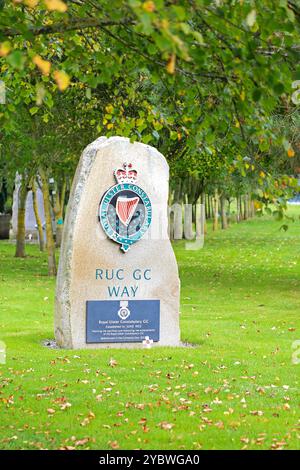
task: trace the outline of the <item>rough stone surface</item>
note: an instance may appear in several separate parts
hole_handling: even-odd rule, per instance
[[[139,288],[135,300],[160,299],[160,341],[153,345],[180,345],[179,316],[179,282],[177,264],[167,233],[168,217],[167,203],[169,170],[166,160],[155,148],[139,143],[130,143],[129,139],[120,137],[100,137],[85,149],[80,160],[73,183],[65,221],[63,238],[57,279],[56,298],[55,335],[58,346],[66,348],[87,348],[142,347],[142,343],[108,343],[86,344],[86,300],[110,300],[107,289],[108,281],[96,279],[96,269],[124,269],[125,277],[124,281],[117,281],[122,286],[132,284],[132,270],[136,268],[142,269],[151,269],[152,276],[151,281],[138,281]],[[120,245],[107,238],[98,220],[99,201],[108,188],[115,184],[113,173],[115,169],[121,166],[124,162],[132,163],[138,174],[137,184],[143,188],[151,199],[153,212],[151,230],[125,254],[120,249]],[[128,300],[116,297],[112,300]]]

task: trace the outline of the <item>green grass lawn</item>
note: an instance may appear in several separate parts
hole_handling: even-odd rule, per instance
[[[288,232],[279,230],[281,223],[268,218],[257,218],[207,236],[204,248],[198,251],[185,250],[183,241],[175,244],[181,279],[181,322],[182,340],[195,344],[194,348],[161,348],[146,350],[51,350],[42,345],[43,340],[53,338],[54,280],[47,277],[46,255],[40,254],[36,246],[29,246],[27,259],[15,259],[13,245],[0,243],[0,339],[7,344],[7,363],[0,366],[0,448],[11,449],[88,449],[254,449],[299,448],[300,426],[299,390],[300,366],[292,363],[293,342],[300,339],[300,263],[300,220],[290,224]]]

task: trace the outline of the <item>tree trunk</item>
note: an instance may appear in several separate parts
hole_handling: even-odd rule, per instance
[[[18,195],[18,222],[16,240],[16,246],[15,257],[19,257],[24,258],[25,256],[25,237],[26,233],[25,222],[26,200],[27,196],[27,183],[24,177],[21,178],[21,184]]]
[[[194,239],[195,235],[193,231],[193,217],[192,204],[188,203],[184,204],[184,238],[188,240],[190,240]]]
[[[202,231],[203,229],[203,235],[206,235],[207,233],[206,213],[206,195],[204,191],[201,194],[201,218],[203,226]]]
[[[202,191],[201,195],[196,202],[195,207],[195,224],[196,240],[204,240],[204,238],[206,231],[206,227],[205,223],[206,219],[205,197],[205,193],[203,192]]]
[[[255,201],[251,200],[251,216],[254,217],[255,217],[255,207],[254,202]]]
[[[42,190],[44,202],[45,219],[46,227],[47,246],[48,260],[48,276],[55,276],[57,271],[56,270],[55,247],[52,228],[52,222],[50,202],[50,198],[48,178],[47,174],[43,168],[39,168],[39,173],[41,178],[42,186]]]
[[[212,203],[213,203],[213,231],[219,230],[218,229],[218,216],[219,204],[219,200],[218,189],[215,189],[215,190]]]
[[[251,194],[249,191],[248,196],[248,213],[250,218],[252,218],[253,217],[252,206]]]
[[[207,195],[205,195],[205,201],[204,199],[205,209],[205,217],[207,221],[208,218],[208,206],[207,199]]]
[[[210,195],[208,195],[208,218],[211,219],[212,217],[212,196]]]
[[[60,247],[61,245],[63,229],[63,213],[65,196],[66,188],[66,181],[64,180],[61,190],[60,194],[57,192],[55,195],[55,199],[54,210],[56,226],[56,247]]]
[[[239,194],[236,199],[237,207],[236,220],[238,224],[241,220],[241,200]]]
[[[211,211],[210,200],[210,196],[211,195],[207,194],[206,201],[206,219],[210,219],[211,217]]]
[[[220,199],[221,209],[221,223],[222,229],[227,229],[228,227],[228,223],[226,211],[226,199],[224,195],[222,194]]]
[[[229,228],[231,221],[231,199],[229,198],[227,199],[228,203],[228,213],[227,222]]]
[[[33,206],[35,216],[38,230],[39,242],[39,248],[42,253],[44,250],[44,236],[42,224],[40,216],[39,216],[37,199],[36,188],[36,184],[34,179],[32,179],[31,190],[32,190]]]
[[[244,196],[244,220],[247,220],[249,218],[248,205],[248,196],[246,193]]]
[[[182,212],[182,207],[180,203],[176,202],[169,208],[169,235],[172,240],[181,240],[182,238],[183,233]]]

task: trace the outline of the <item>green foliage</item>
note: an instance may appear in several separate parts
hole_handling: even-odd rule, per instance
[[[270,118],[284,103],[292,110],[296,108],[291,99],[293,81],[297,78],[299,58],[299,28],[300,8],[298,4],[285,1],[275,2],[270,0],[216,3],[206,0],[174,2],[156,1],[108,1],[62,2],[25,0],[17,3],[7,1],[0,12],[0,63],[1,77],[7,85],[7,104],[0,107],[0,116],[3,132],[10,132],[18,121],[16,117],[22,106],[28,107],[30,114],[48,125],[48,133],[55,129],[60,99],[70,111],[68,125],[76,133],[79,128],[83,143],[92,135],[104,134],[108,136],[119,134],[154,145],[167,155],[174,175],[188,174],[202,181],[213,181],[217,184],[232,175],[232,164],[242,179],[248,179],[249,171],[242,165],[233,163],[246,157],[251,159],[250,184],[256,174],[259,186],[260,172],[271,173],[270,164],[266,164],[266,154],[272,160],[272,149],[293,145],[283,135],[274,131]],[[59,139],[66,144],[68,134],[63,132]]]

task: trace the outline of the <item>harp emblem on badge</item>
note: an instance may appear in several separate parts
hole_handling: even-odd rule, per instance
[[[139,197],[125,198],[127,197],[119,196],[117,200],[116,207],[116,213],[119,218],[124,225],[127,226],[130,222],[134,214],[139,201]]]

